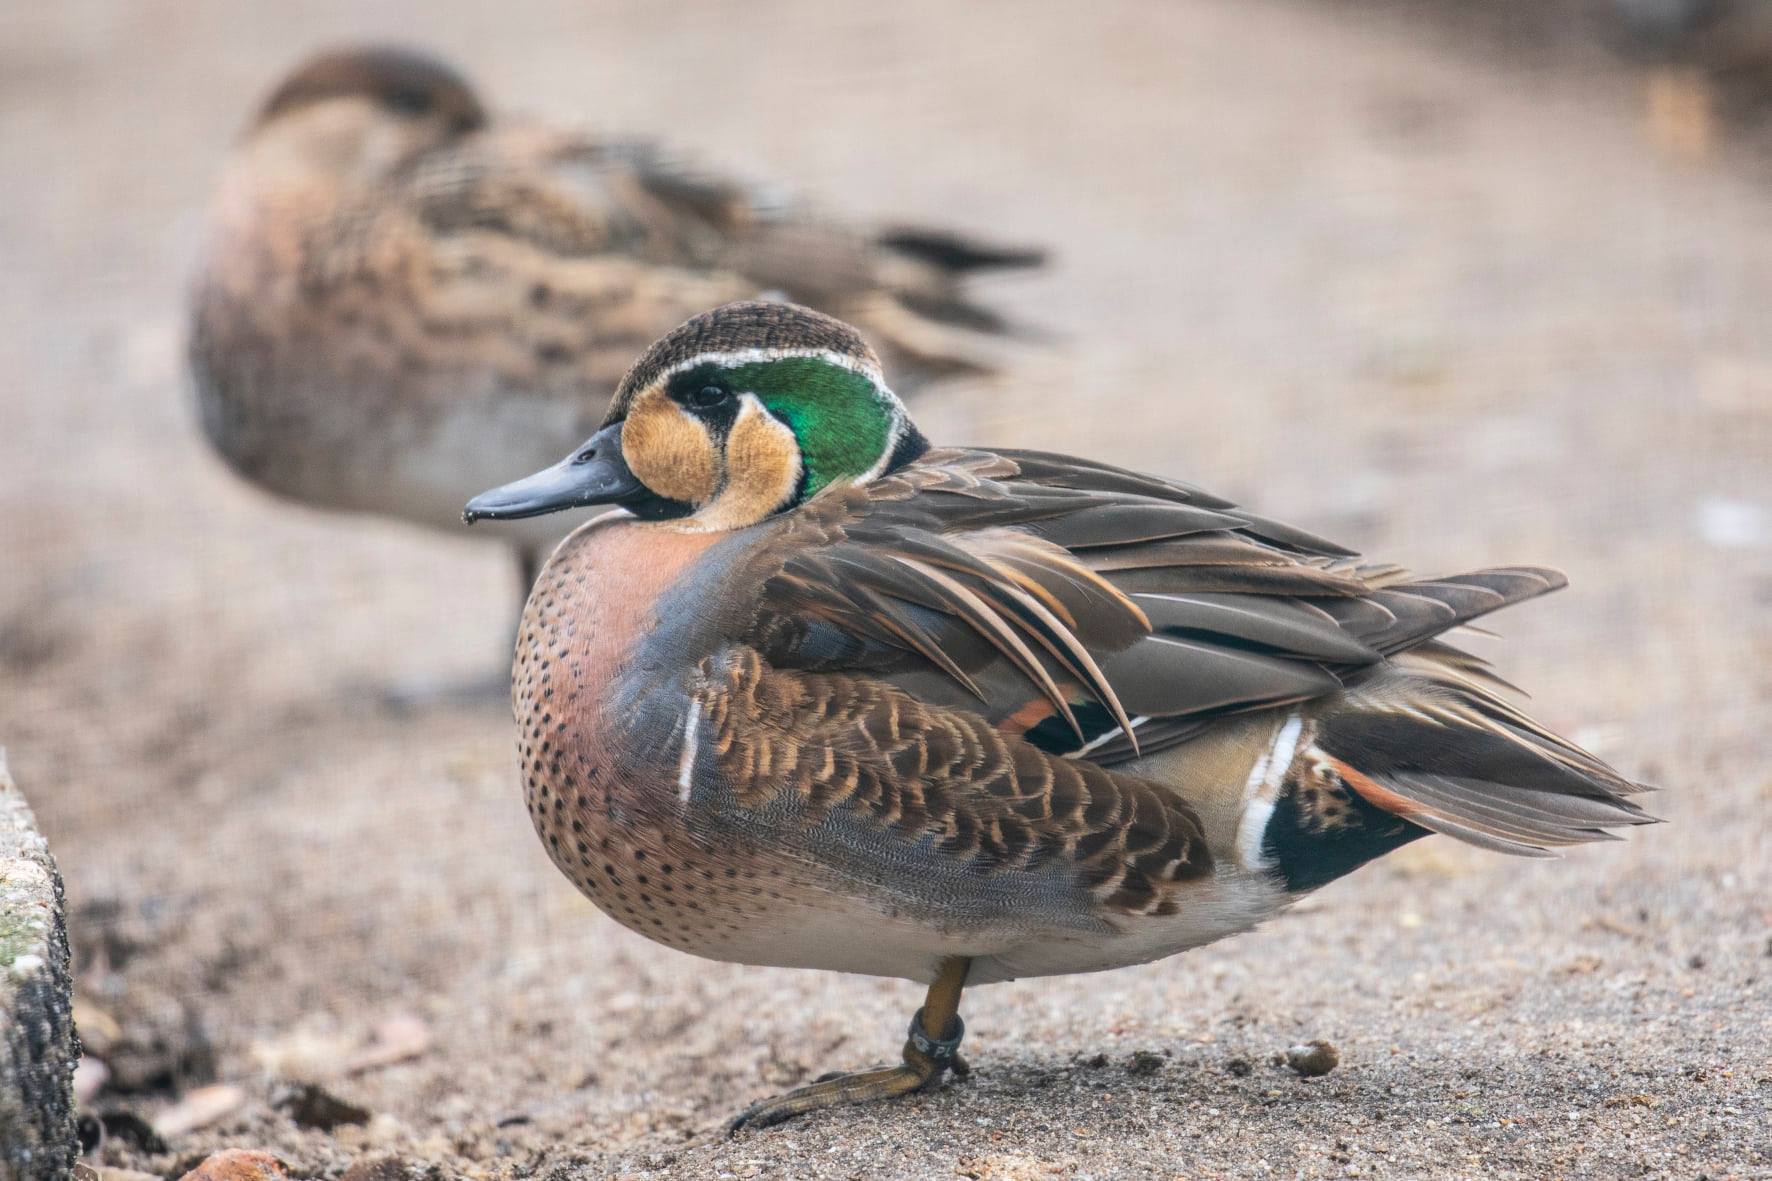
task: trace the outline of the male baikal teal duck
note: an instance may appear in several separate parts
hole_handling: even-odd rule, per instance
[[[1551,570],[1510,567],[1421,580],[1178,483],[1060,454],[932,447],[915,428],[856,330],[803,307],[740,302],[694,318],[650,348],[622,381],[604,427],[560,464],[472,500],[467,519],[522,517],[580,505],[621,506],[572,533],[547,562],[526,606],[514,667],[513,696],[529,810],[554,863],[615,920],[666,945],[714,959],[905,977],[931,986],[897,1066],[828,1078],[751,1108],[735,1124],[765,1125],[814,1108],[916,1091],[963,1067],[958,1003],[963,985],[1139,964],[1249,929],[1305,894],[1406,843],[1436,832],[1494,851],[1536,857],[1651,819],[1626,798],[1644,789],[1518,711],[1482,662],[1439,639],[1449,629],[1564,584]]]
[[[490,115],[466,80],[447,65],[411,50],[365,46],[318,54],[274,89],[233,151],[209,214],[208,242],[192,297],[190,357],[204,430],[219,454],[240,474],[266,490],[309,504],[455,529],[463,500],[499,478],[549,462],[603,421],[612,393],[634,355],[696,311],[772,292],[858,320],[919,383],[949,374],[990,371],[1006,356],[1004,322],[966,296],[967,281],[980,271],[1036,265],[1039,252],[983,246],[942,230],[851,225],[761,187],[685,165],[662,146]],[[549,522],[503,532],[523,563],[526,591],[536,562],[567,530]]]

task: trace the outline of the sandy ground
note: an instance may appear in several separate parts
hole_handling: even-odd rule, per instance
[[[7,5],[0,22],[0,735],[67,875],[90,1029],[114,1076],[93,1107],[155,1117],[195,1085],[233,1084],[245,1101],[207,1127],[143,1149],[116,1115],[103,1160],[173,1176],[220,1144],[273,1148],[303,1176],[333,1176],[364,1155],[396,1153],[444,1177],[1772,1177],[1772,774],[1772,210],[1762,169],[1729,146],[1705,161],[1663,157],[1647,147],[1636,80],[1595,57],[1465,41],[1425,18],[1272,0],[949,6],[546,4],[263,7],[205,3]],[[1533,689],[1539,714],[1665,790],[1653,806],[1672,823],[1550,863],[1519,863],[1429,841],[1330,888],[1257,934],[1142,969],[976,990],[966,1002],[973,1079],[893,1106],[831,1112],[729,1143],[711,1134],[739,1106],[808,1077],[893,1056],[918,990],[897,982],[709,964],[649,944],[603,918],[548,866],[519,803],[508,714],[496,700],[399,710],[388,689],[467,682],[500,666],[516,599],[496,547],[287,508],[235,483],[199,444],[180,383],[180,293],[207,184],[248,103],[306,47],[364,34],[417,36],[468,65],[503,104],[670,138],[720,164],[788,179],[856,213],[922,216],[1052,244],[1059,265],[997,295],[1066,338],[1003,386],[956,396],[932,416],[985,442],[1060,446],[1179,475],[1424,571],[1513,561],[1561,564],[1574,588],[1498,619],[1502,671]],[[373,1113],[368,1124],[303,1130],[272,1100],[300,1076]],[[390,1015],[428,1026],[430,1046],[408,1062],[346,1074],[343,1065]],[[1315,1036],[1340,1046],[1341,1069],[1307,1082],[1270,1063],[1276,1050]]]

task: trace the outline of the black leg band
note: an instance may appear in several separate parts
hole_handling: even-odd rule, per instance
[[[912,1019],[908,1036],[911,1047],[944,1068],[952,1065],[964,1036],[964,1022],[957,1013],[952,1017],[944,1037],[932,1038],[923,1030],[923,1012],[920,1008]]]

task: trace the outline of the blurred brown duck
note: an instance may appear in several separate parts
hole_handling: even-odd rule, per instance
[[[458,527],[462,501],[498,479],[556,456],[603,420],[615,384],[636,352],[693,313],[736,299],[776,293],[856,319],[920,382],[951,373],[988,370],[1004,355],[1004,322],[963,295],[964,279],[979,270],[1037,265],[1037,253],[981,246],[942,231],[853,229],[734,180],[685,169],[658,147],[490,117],[469,84],[447,65],[406,49],[362,48],[322,54],[300,67],[271,94],[232,154],[211,211],[208,247],[195,287],[190,353],[204,430],[234,470],[269,491],[321,507],[377,513],[444,528]],[[508,531],[527,567],[565,531],[551,524]]]
[[[737,1123],[768,1124],[808,1109],[916,1091],[962,1069],[961,986],[1143,963],[1249,929],[1299,897],[1406,843],[1436,832],[1496,852],[1537,857],[1651,819],[1627,798],[1644,789],[1519,712],[1483,663],[1440,639],[1451,628],[1564,585],[1560,574],[1522,566],[1419,579],[1185,485],[1062,454],[934,448],[919,433],[856,329],[802,307],[743,302],[695,318],[648,350],[622,381],[604,427],[558,465],[474,499],[468,518],[520,519],[570,506],[620,505],[572,534],[543,568],[524,612],[512,687],[529,810],[555,864],[614,919],[666,945],[716,959],[904,977],[931,985],[897,1066],[825,1079],[749,1110]]]
[[[1645,128],[1654,146],[1675,156],[1701,159],[1713,153],[1731,122],[1762,120],[1772,101],[1772,4],[1764,0],[1600,0],[1595,6],[1608,41],[1622,54],[1645,65],[1644,92]]]

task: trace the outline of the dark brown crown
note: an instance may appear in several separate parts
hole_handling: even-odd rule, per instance
[[[805,307],[783,302],[747,301],[730,303],[691,318],[651,346],[631,368],[618,388],[611,416],[616,418],[635,394],[656,382],[660,377],[695,357],[711,353],[735,353],[750,350],[798,350],[828,352],[880,373],[879,359],[857,330],[843,321]]]
[[[283,81],[262,107],[254,126],[261,126],[292,111],[326,99],[357,97],[366,99],[393,114],[411,117],[440,117],[451,132],[459,135],[485,125],[487,115],[466,79],[450,66],[422,52],[394,47],[372,46],[327,51],[312,57]]]

